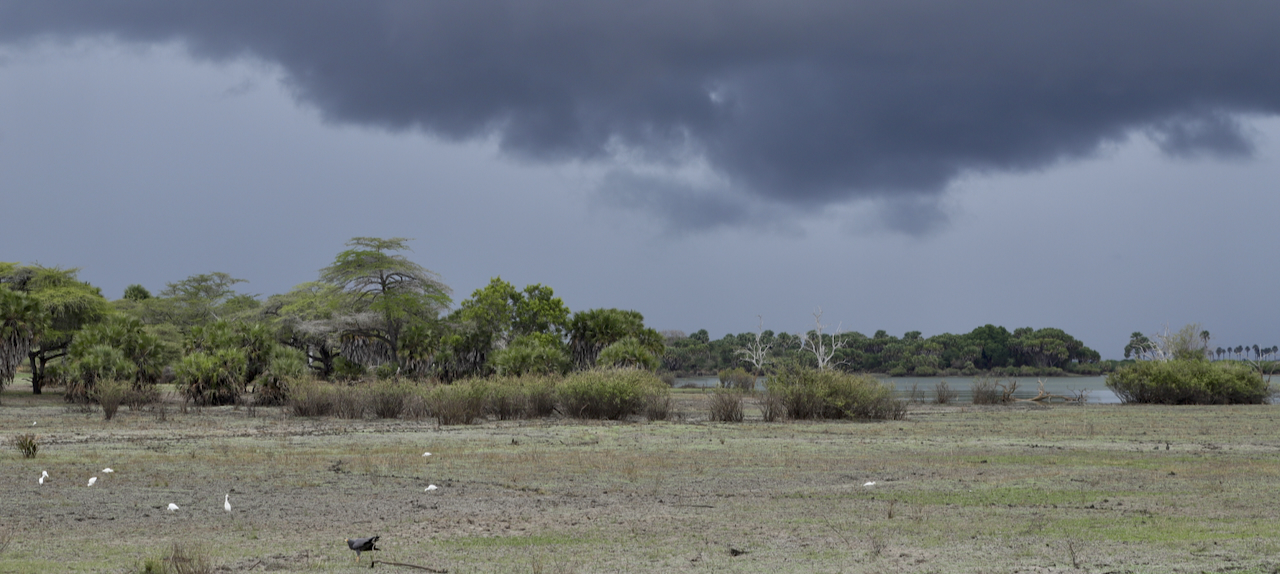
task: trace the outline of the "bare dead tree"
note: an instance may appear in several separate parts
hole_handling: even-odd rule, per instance
[[[745,347],[735,351],[735,354],[742,355],[746,361],[752,364],[755,369],[755,373],[759,373],[763,372],[763,367],[768,361],[767,355],[772,346],[772,343],[767,344],[763,342],[763,321],[762,316],[758,315],[759,322],[758,329],[753,342],[748,343]]]
[[[801,338],[801,351],[807,349],[814,354],[818,364],[819,370],[827,370],[837,350],[845,346],[845,341],[838,339],[842,332],[840,324],[833,334],[824,337],[823,331],[826,326],[821,323],[822,310],[819,306],[813,314],[815,321],[815,329]]]

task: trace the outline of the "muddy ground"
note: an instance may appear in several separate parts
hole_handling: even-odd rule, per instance
[[[437,428],[435,421],[298,419],[277,408],[183,410],[173,399],[161,408],[121,410],[114,420],[62,403],[58,394],[34,398],[20,385],[4,391],[0,413],[0,572],[138,572],[164,558],[176,542],[220,571],[315,572],[367,570],[372,558],[460,573],[551,572],[1274,572],[1280,565],[1280,430],[1277,407],[1026,406],[994,407],[915,405],[904,422],[762,422],[753,410],[744,424],[708,423],[703,391],[677,391],[676,416],[668,422],[607,422],[552,419]],[[356,559],[342,539],[380,534],[382,550]],[[12,435],[36,433],[41,449],[34,459],[23,459],[8,443]],[[421,571],[379,563],[379,571]],[[226,493],[234,510],[222,509]]]

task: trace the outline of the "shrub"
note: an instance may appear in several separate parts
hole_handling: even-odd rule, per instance
[[[721,388],[736,389],[746,391],[755,391],[756,377],[742,368],[736,368],[729,370],[722,370],[718,373]]]
[[[785,405],[780,394],[767,391],[761,395],[759,406],[761,410],[762,419],[767,422],[772,422],[784,416],[786,412]]]
[[[740,422],[744,419],[743,408],[743,392],[735,389],[716,389],[712,395],[709,404],[709,419],[713,421],[726,422]]]
[[[789,416],[794,419],[821,418],[829,419],[846,418],[900,419],[905,416],[906,405],[893,398],[892,387],[868,376],[844,373],[836,371],[822,371],[791,367],[780,369],[767,383],[769,392],[779,396]]]
[[[958,396],[958,392],[949,388],[948,384],[944,381],[939,381],[935,386],[935,402],[938,404],[947,404],[955,400]]]
[[[15,435],[10,440],[11,445],[22,454],[23,458],[34,458],[39,450],[39,446],[35,434],[27,434]]]
[[[644,408],[644,414],[650,421],[667,420],[671,414],[672,404],[670,393],[653,393],[646,396]]]
[[[562,343],[552,334],[531,334],[518,337],[506,348],[495,352],[489,357],[490,364],[499,375],[512,376],[520,376],[532,374],[550,375],[567,373],[572,368],[572,362]]]
[[[558,388],[557,393],[566,415],[580,418],[620,420],[641,410],[652,395],[669,394],[669,388],[653,373],[637,369],[593,369],[575,373],[564,380]]]
[[[1003,403],[1001,389],[997,387],[994,380],[986,377],[982,377],[974,380],[971,386],[971,390],[974,404],[996,404]]]
[[[1269,385],[1257,371],[1232,362],[1211,362],[1200,359],[1175,360],[1165,361],[1142,361],[1118,369],[1107,376],[1106,385],[1125,403],[1186,404],[1265,404],[1270,396]]]
[[[371,393],[369,389],[360,385],[335,386],[333,395],[334,413],[337,418],[358,420],[363,419],[369,407]]]
[[[388,380],[382,380],[370,387],[367,392],[367,399],[368,407],[377,418],[391,419],[398,418],[404,411],[409,399],[413,394],[413,388],[410,384]]]
[[[440,425],[469,424],[483,415],[487,396],[487,386],[482,381],[467,380],[445,385],[439,385],[429,391],[425,398],[428,410],[436,416]]]
[[[198,405],[219,405],[236,403],[240,397],[242,379],[246,360],[243,354],[237,350],[223,349],[212,353],[202,352],[194,352],[182,358],[174,369],[175,383],[182,391],[185,397]]]
[[[916,366],[913,372],[914,376],[927,377],[934,376],[938,374],[938,370],[936,368],[926,365]]]
[[[889,370],[888,374],[893,377],[899,377],[906,376],[908,373],[907,369],[903,366],[896,366]]]
[[[334,390],[332,386],[311,380],[296,380],[288,383],[288,403],[290,410],[294,416],[303,417],[318,417],[331,415],[334,409]]]
[[[94,400],[97,395],[95,388],[99,382],[108,380],[134,377],[136,366],[129,361],[121,350],[105,344],[98,344],[77,349],[79,353],[74,365],[72,374],[64,396],[69,401],[80,402]]]
[[[94,390],[94,398],[102,407],[104,420],[112,420],[116,413],[120,404],[124,401],[130,390],[129,385],[123,381],[115,380],[105,380],[99,382]]]
[[[651,371],[656,370],[660,363],[659,357],[652,352],[637,337],[627,336],[602,349],[596,360],[596,366],[604,368],[629,368],[646,369]]]
[[[288,393],[290,386],[290,381],[302,380],[308,376],[305,354],[299,349],[281,346],[276,348],[266,370],[256,379],[255,388],[255,404],[267,406],[285,404],[288,400]]]

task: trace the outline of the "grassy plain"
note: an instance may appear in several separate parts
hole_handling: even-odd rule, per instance
[[[433,421],[297,419],[276,408],[182,410],[173,402],[160,410],[120,411],[113,421],[64,405],[57,394],[34,397],[20,384],[5,391],[0,412],[0,572],[137,572],[177,542],[189,545],[225,571],[328,572],[368,568],[370,557],[457,573],[736,572],[1274,572],[1280,565],[1280,427],[1274,406],[1163,407],[1107,405],[1036,407],[913,406],[906,420],[886,422],[762,422],[750,408],[745,423],[707,423],[703,391],[676,391],[676,419],[668,422],[603,422],[551,419],[437,428]],[[358,562],[341,540],[378,534],[382,549]],[[27,431],[38,435],[41,448],[35,459],[24,459],[7,441]],[[229,493],[233,512],[223,511],[223,495]],[[412,571],[379,563],[378,570]],[[37,485],[42,469],[52,478]]]

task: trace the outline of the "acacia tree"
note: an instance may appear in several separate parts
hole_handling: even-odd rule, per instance
[[[308,366],[324,379],[330,377],[334,371],[335,361],[340,355],[340,337],[343,324],[341,307],[344,295],[338,286],[322,282],[309,282],[295,286],[290,292],[271,296],[261,310],[264,318],[275,325],[277,338],[280,343],[303,352]]]
[[[344,320],[341,337],[343,356],[355,362],[367,365],[400,364],[405,333],[411,328],[436,319],[439,312],[450,304],[450,290],[435,273],[394,252],[409,251],[406,238],[385,239],[366,237],[356,237],[347,242],[348,249],[339,253],[332,264],[321,270],[321,280],[339,288],[343,294]]]
[[[38,303],[43,317],[40,328],[26,354],[30,365],[33,394],[42,394],[46,366],[50,361],[66,356],[75,336],[83,327],[100,321],[109,313],[109,305],[99,289],[77,278],[79,269],[48,268],[37,265],[27,266],[12,266],[0,274],[0,280],[12,290],[25,293]]]

